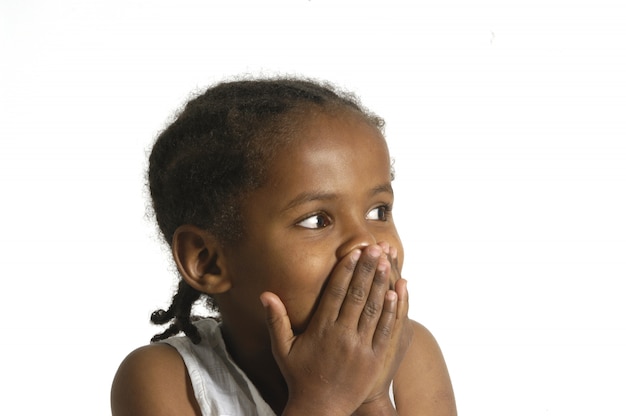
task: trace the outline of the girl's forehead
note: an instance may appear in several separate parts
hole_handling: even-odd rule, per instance
[[[348,173],[351,168],[382,168],[391,173],[391,164],[386,142],[380,130],[361,116],[340,117],[332,115],[320,115],[303,123],[302,128],[291,137],[287,144],[278,151],[270,165],[270,175],[274,174],[281,176],[300,172],[304,169],[315,170],[335,170],[335,165],[343,165],[342,171]],[[309,173],[319,175],[320,171],[313,171]]]

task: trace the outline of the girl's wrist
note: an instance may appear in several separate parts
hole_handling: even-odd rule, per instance
[[[378,399],[375,399],[362,404],[353,414],[353,416],[367,416],[371,415],[382,416],[397,416],[397,412],[389,396],[385,396]]]

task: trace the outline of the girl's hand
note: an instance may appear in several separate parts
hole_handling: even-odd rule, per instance
[[[411,343],[413,335],[413,330],[408,315],[408,300],[407,281],[401,278],[398,265],[397,250],[391,246],[391,248],[385,243],[380,243],[388,257],[392,266],[392,270],[391,283],[398,297],[398,302],[396,316],[396,320],[391,338],[390,347],[385,358],[385,370],[377,380],[376,385],[372,392],[353,415],[362,415],[373,414],[378,415],[387,414],[389,408],[393,408],[389,395],[390,385]],[[394,409],[390,414],[396,414]]]
[[[375,415],[386,414],[385,410],[393,407],[389,394],[391,383],[410,345],[413,338],[413,330],[408,316],[409,306],[409,301],[406,281],[400,277],[400,271],[398,265],[398,254],[397,250],[385,243],[379,243],[388,257],[392,267],[391,284],[398,296],[398,305],[396,315],[396,320],[391,338],[391,345],[387,352],[385,359],[385,371],[381,373],[372,392],[354,414],[358,415],[377,414]]]
[[[389,369],[400,361],[399,353],[403,330],[405,317],[398,318],[399,298],[397,293],[389,289],[392,267],[381,246],[373,245],[362,250],[355,250],[339,262],[332,272],[317,309],[305,331],[299,335],[294,335],[285,307],[275,294],[266,292],[261,295],[261,300],[266,310],[273,354],[289,388],[289,396],[284,414],[331,415],[350,415],[360,406],[380,399],[383,389],[388,400],[389,384],[396,370]],[[403,291],[400,297],[402,302],[406,302],[406,286],[395,284]]]

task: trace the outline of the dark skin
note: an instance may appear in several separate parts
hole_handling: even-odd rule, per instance
[[[456,415],[453,395],[443,358],[433,338],[424,328],[408,319],[408,296],[405,280],[400,277],[404,254],[390,211],[393,200],[389,156],[385,141],[377,130],[355,114],[347,112],[339,116],[317,115],[304,125],[302,133],[275,157],[268,173],[268,181],[247,198],[242,208],[246,234],[242,242],[224,247],[208,233],[191,226],[180,227],[174,236],[173,253],[183,278],[196,289],[213,294],[219,305],[223,319],[222,331],[229,352],[277,414],[338,415],[363,414]],[[121,366],[113,386],[112,403],[114,414],[199,414],[182,361],[169,346],[153,345],[133,353]],[[167,389],[145,374],[167,366],[170,381]],[[161,412],[157,404],[165,399],[169,408],[176,407],[175,413]],[[150,408],[136,409],[136,400],[156,403]],[[392,379],[394,383],[395,406],[388,393]],[[132,398],[125,393],[131,384],[135,390]]]

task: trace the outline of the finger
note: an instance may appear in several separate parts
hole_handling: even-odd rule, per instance
[[[413,337],[413,332],[408,318],[409,300],[407,285],[407,281],[404,279],[400,279],[395,286],[398,297],[398,304],[396,320],[396,324],[394,331],[393,338],[402,345],[408,346],[410,344]]]
[[[390,252],[390,245],[388,242],[384,241],[380,241],[376,244],[379,245],[385,254],[389,256]]]
[[[389,277],[391,273],[391,266],[386,256],[381,256],[373,279],[368,297],[361,314],[358,325],[358,329],[367,339],[371,339],[376,328],[384,306],[385,296],[389,288]]]
[[[409,303],[409,296],[407,286],[407,281],[401,277],[394,285],[394,289],[398,296],[398,306],[397,319],[403,319],[408,317]]]
[[[337,265],[332,272],[321,298],[318,308],[311,321],[311,325],[336,321],[345,298],[352,277],[362,253],[358,248],[339,261]]]
[[[386,350],[392,339],[394,334],[394,328],[396,324],[396,319],[398,303],[398,296],[394,291],[388,290],[385,295],[382,313],[376,327],[372,341],[372,347],[375,352],[379,353]]]
[[[382,253],[382,249],[377,245],[373,245],[367,247],[363,252],[356,266],[346,294],[338,317],[337,322],[347,327],[353,327],[356,329],[364,307],[368,298],[372,282],[374,278]]]
[[[393,290],[396,282],[401,278],[398,262],[398,250],[394,247],[390,247],[388,257],[392,266],[392,274],[390,280],[390,288]]]
[[[288,355],[294,340],[294,335],[291,326],[290,320],[287,314],[286,308],[278,296],[270,292],[265,292],[260,295],[260,299],[266,314],[266,321],[271,341],[272,349],[276,358],[282,358]]]

